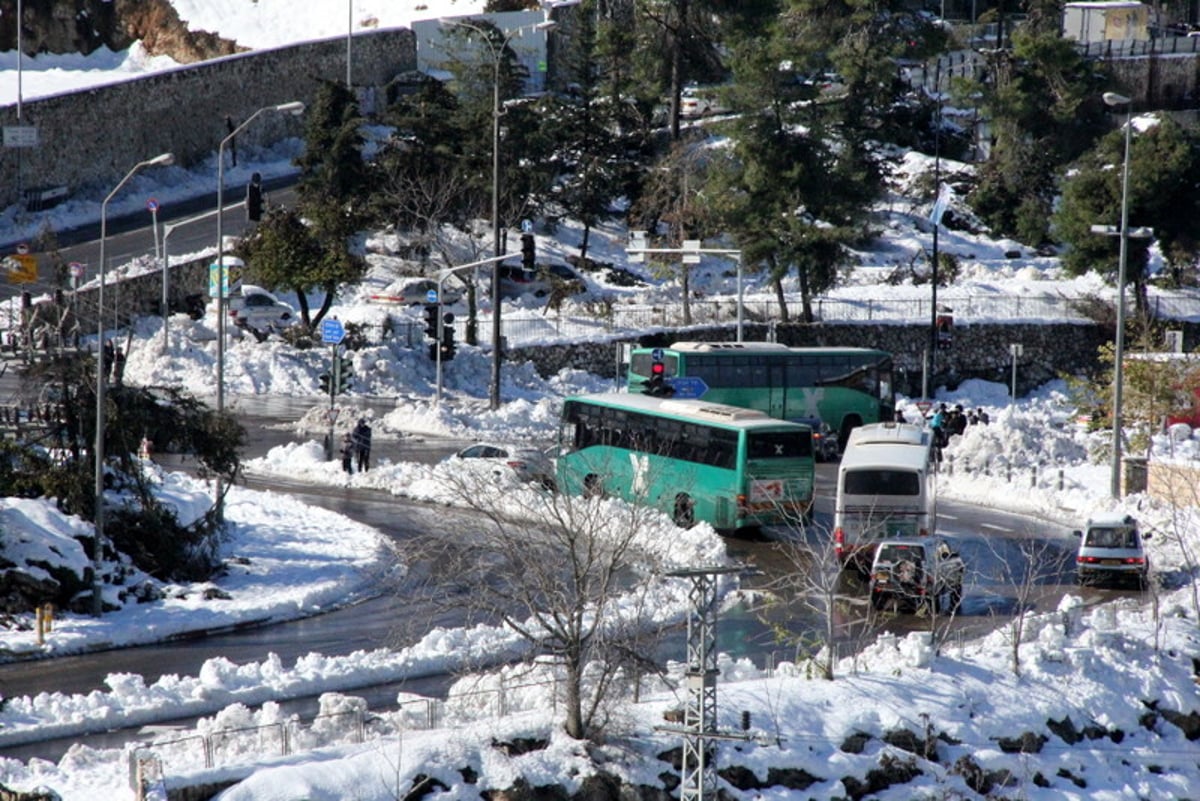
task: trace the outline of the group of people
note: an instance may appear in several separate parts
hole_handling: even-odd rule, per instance
[[[986,424],[990,422],[990,418],[986,411],[981,407],[964,412],[962,404],[956,404],[953,408],[948,408],[946,403],[940,403],[930,420],[930,427],[933,431],[935,444],[939,449],[947,445],[951,436],[960,435],[965,431],[968,425],[981,424]]]
[[[103,346],[102,358],[104,372],[109,376],[113,385],[118,386],[122,385],[126,358],[124,351],[115,345],[114,340],[106,340]]]
[[[341,452],[342,468],[348,474],[354,472],[355,464],[359,473],[369,470],[372,430],[365,418],[360,418],[353,430],[344,434]]]

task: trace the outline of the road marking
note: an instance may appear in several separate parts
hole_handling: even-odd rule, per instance
[[[980,528],[986,528],[1004,532],[1012,532],[1015,530],[1009,527],[985,522],[980,524]]]

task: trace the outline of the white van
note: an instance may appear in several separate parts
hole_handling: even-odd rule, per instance
[[[884,422],[861,426],[851,431],[838,470],[834,522],[834,549],[843,565],[850,564],[864,573],[869,570],[875,546],[883,538],[924,536],[934,532],[936,513],[936,465],[933,448],[933,431],[920,425],[895,422]]]

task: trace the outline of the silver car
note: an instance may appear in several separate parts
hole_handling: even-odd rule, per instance
[[[511,478],[521,482],[536,482],[549,489],[555,487],[553,463],[546,453],[534,447],[511,444],[493,443],[477,443],[459,451],[445,460],[445,464],[456,465],[477,475],[485,475],[500,480]]]
[[[296,314],[294,309],[264,289],[251,286],[244,286],[240,296],[235,295],[228,298],[227,305],[231,323],[240,328],[251,329],[258,331],[269,331],[292,325],[296,322]]]

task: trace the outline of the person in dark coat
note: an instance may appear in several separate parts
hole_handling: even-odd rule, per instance
[[[114,360],[114,353],[115,349],[112,340],[106,340],[103,345],[102,352],[103,371],[106,376],[111,374],[112,367]]]
[[[351,433],[347,432],[343,438],[341,453],[342,468],[345,473],[352,474],[352,466],[355,453],[355,447],[354,440]]]
[[[365,418],[360,418],[353,432],[353,439],[354,449],[357,456],[357,468],[359,472],[366,472],[369,468],[372,431]]]
[[[123,373],[125,368],[126,356],[121,348],[115,348],[112,361],[112,381],[115,386],[121,386],[123,382]]]

